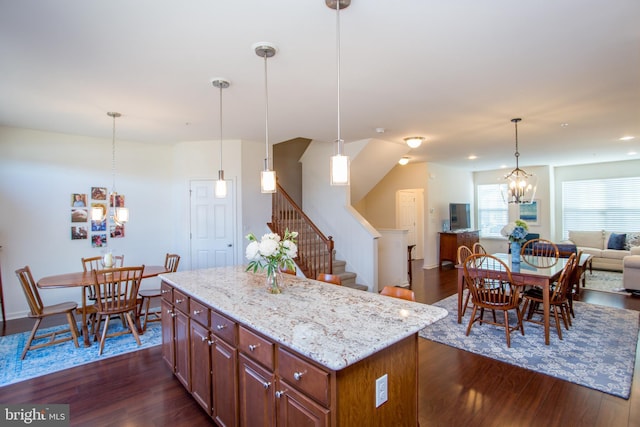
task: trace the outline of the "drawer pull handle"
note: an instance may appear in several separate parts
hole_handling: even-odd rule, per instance
[[[222,330],[226,328],[228,326],[225,324],[220,324],[222,325],[217,325],[216,328],[218,330]]]
[[[286,394],[287,390],[284,390],[280,391],[276,391],[275,393],[275,397],[279,399],[280,398]]]
[[[172,318],[174,318],[178,315],[176,313],[170,312]]]
[[[269,389],[269,388],[271,384],[271,382],[263,382],[263,385],[264,389]]]
[[[259,344],[255,345],[252,344],[248,346],[249,351],[253,352],[255,350],[259,347]]]
[[[305,371],[303,372],[294,372],[293,376],[296,381],[300,381],[305,373],[307,372]]]
[[[208,337],[206,336],[202,336],[201,339],[202,342],[204,342],[208,340]]]
[[[184,300],[182,299],[176,299],[175,303],[178,304],[182,303]]]
[[[161,294],[164,294],[170,292],[169,290],[163,289],[162,291],[161,289]]]
[[[213,345],[214,341],[215,340],[208,340],[207,342],[209,346]]]
[[[197,315],[203,312],[201,311],[203,310],[194,310],[193,313],[193,315]]]

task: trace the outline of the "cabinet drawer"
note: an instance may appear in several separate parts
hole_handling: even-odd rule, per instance
[[[176,289],[173,289],[173,302],[174,306],[185,314],[189,314],[189,300],[188,296]]]
[[[279,347],[278,354],[278,375],[282,378],[305,394],[311,397],[323,405],[328,406],[330,402],[329,397],[329,373],[328,373],[297,356]]]
[[[199,302],[195,300],[191,299],[190,302],[190,315],[191,319],[196,321],[205,327],[209,327],[209,308]]]
[[[214,334],[233,346],[237,345],[236,344],[236,331],[237,327],[236,323],[225,316],[212,310],[211,313],[211,329]]]
[[[162,283],[161,281],[161,293],[162,299],[164,299],[169,302],[173,302],[173,295],[172,290],[173,290],[172,286],[163,281]]]
[[[251,358],[272,371],[274,368],[274,344],[268,340],[258,335],[245,327],[241,326],[239,329],[239,338],[238,349]]]

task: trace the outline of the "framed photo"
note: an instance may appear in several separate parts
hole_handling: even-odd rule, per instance
[[[535,200],[530,204],[519,204],[519,219],[524,221],[531,225],[539,225],[539,200]]]

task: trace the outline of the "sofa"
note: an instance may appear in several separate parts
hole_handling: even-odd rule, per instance
[[[623,277],[623,287],[636,295],[640,295],[640,255],[629,255],[624,258],[623,262],[624,266]]]
[[[630,255],[640,255],[640,232],[616,232],[605,230],[599,231],[569,231],[568,241],[563,243],[575,244],[578,250],[593,256],[592,263],[592,269],[616,271],[623,271],[623,258]]]

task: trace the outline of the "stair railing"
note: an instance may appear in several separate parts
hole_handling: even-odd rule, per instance
[[[306,277],[315,279],[319,273],[333,273],[333,258],[334,242],[331,236],[326,237],[291,198],[277,182],[277,191],[272,194],[272,220],[268,225],[271,231],[282,236],[286,230],[298,232],[297,244],[298,248],[298,257],[294,260]]]

